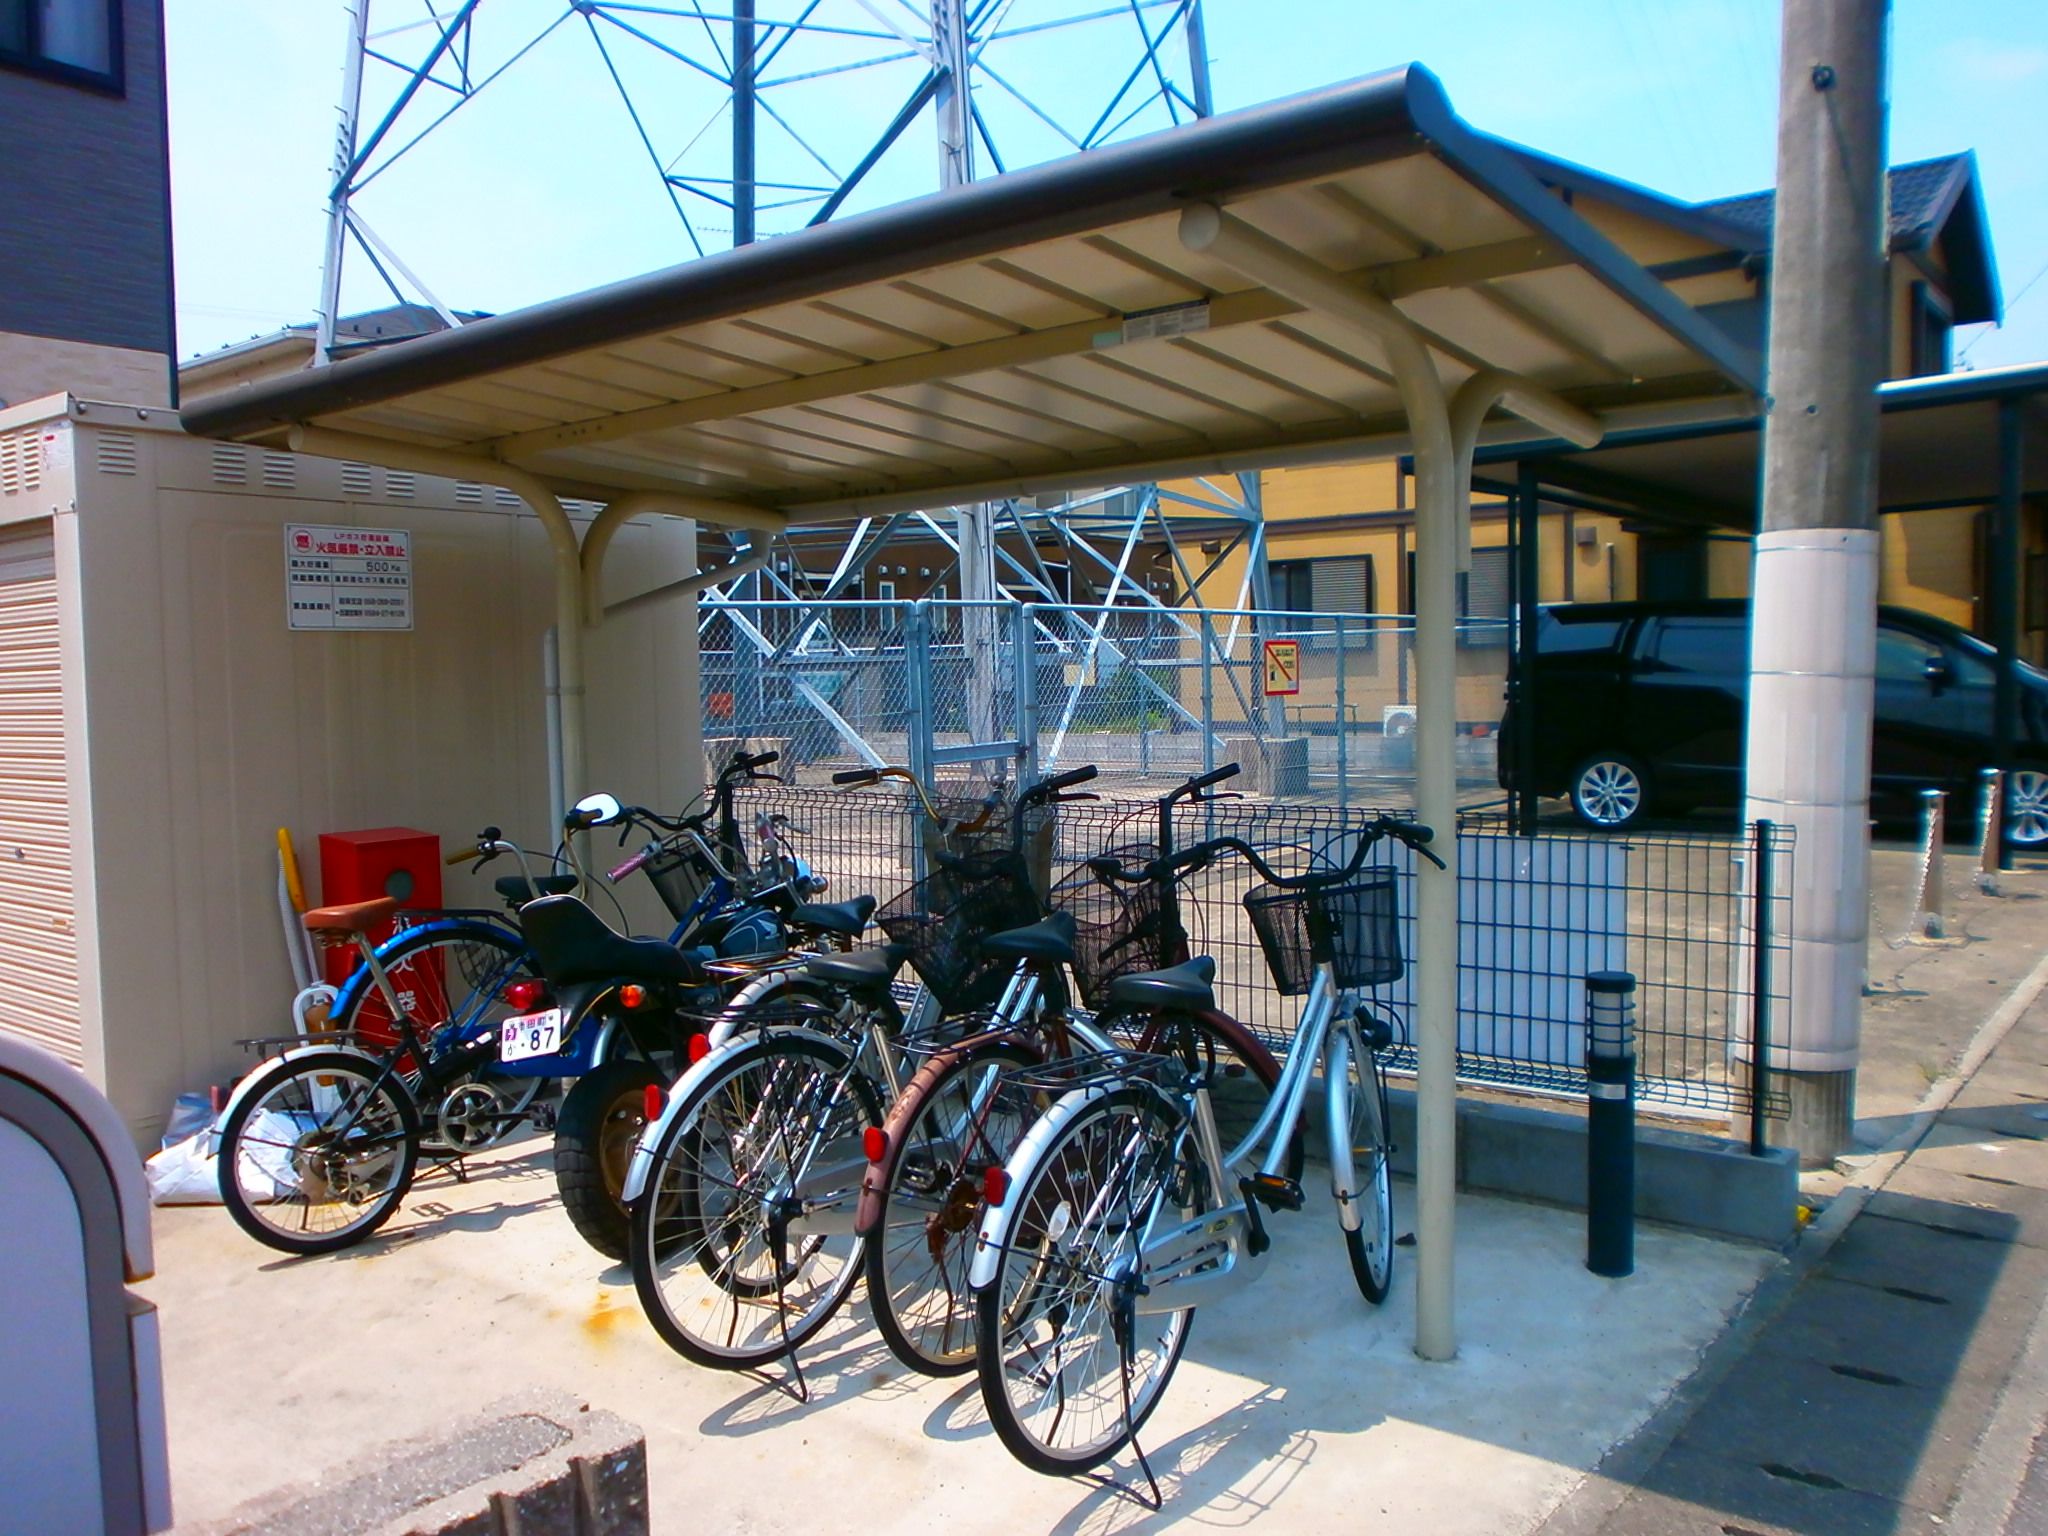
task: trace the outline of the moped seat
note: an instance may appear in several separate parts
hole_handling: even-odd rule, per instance
[[[877,899],[871,895],[864,895],[845,902],[803,904],[795,907],[790,919],[798,925],[848,936],[857,936],[866,928],[877,906]]]
[[[589,906],[569,895],[550,895],[529,903],[518,910],[518,922],[544,977],[557,987],[588,981],[633,978],[695,983],[704,977],[700,961],[659,939],[625,937],[610,929]]]

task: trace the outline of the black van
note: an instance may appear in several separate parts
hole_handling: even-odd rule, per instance
[[[1699,807],[1737,807],[1741,801],[1748,652],[1748,604],[1738,599],[1545,606],[1539,612],[1533,686],[1536,733],[1533,772],[1536,793],[1568,796],[1580,820],[1597,827],[1622,828],[1649,814],[1673,815]],[[1991,761],[1994,679],[1992,648],[1952,624],[1910,609],[1880,608],[1876,656],[1871,810],[1882,821],[1916,817],[1918,790],[1946,788],[1959,812],[1974,814],[1980,792],[1978,772]],[[2007,834],[2016,844],[2048,844],[2048,675],[2020,663],[2017,764],[2008,781]],[[1517,791],[1517,710],[1510,706],[1500,740],[1500,783]]]

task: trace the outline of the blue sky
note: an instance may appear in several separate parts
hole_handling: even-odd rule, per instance
[[[1474,126],[1691,201],[1755,190],[1773,181],[1778,5],[1768,0],[1206,0],[1209,50],[1218,109],[1245,106],[1416,59],[1441,76],[1457,109]],[[574,21],[557,28],[395,166],[358,204],[373,226],[448,303],[499,312],[687,259],[693,251],[587,25]],[[315,303],[343,24],[336,0],[167,0],[181,351],[191,355],[309,317]],[[2048,236],[2048,4],[2041,0],[1895,0],[1891,156],[1895,162],[1976,149],[2006,298],[2015,304],[2005,328],[1958,335],[1976,367],[2048,359],[2048,276]],[[1131,24],[1121,16],[999,45],[987,56],[1003,79],[1071,128],[1094,117],[1136,55]],[[631,87],[657,154],[686,170],[707,169],[724,153],[712,82],[611,29],[611,61]],[[914,66],[901,61],[778,87],[768,98],[827,163],[844,170],[896,108]],[[534,38],[567,9],[561,0],[483,0],[476,58],[487,66]],[[920,123],[872,176],[864,202],[915,195],[934,186],[932,132]],[[1064,145],[997,86],[983,85],[978,97],[1014,162],[1046,158]],[[787,51],[776,73],[800,73],[891,49],[859,38],[815,38]],[[804,182],[820,173],[772,123],[763,129],[763,178]],[[895,0],[823,0],[817,17],[871,32]],[[1010,24],[1108,8],[1111,0],[1013,0]],[[372,27],[381,30],[424,14],[420,0],[373,0]],[[344,306],[367,309],[390,300],[359,261]],[[712,249],[724,243],[723,220],[699,202],[700,238]],[[366,93],[374,103],[394,76],[380,70]],[[786,0],[760,0],[764,17],[785,14]]]

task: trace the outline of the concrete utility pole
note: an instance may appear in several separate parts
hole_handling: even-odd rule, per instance
[[[1878,402],[1887,349],[1886,64],[1890,0],[1783,0],[1777,195],[1773,248],[1762,522],[1754,562],[1751,680],[1747,718],[1747,816],[1793,826],[1790,932],[1792,1013],[1782,1048],[1771,1047],[1773,1079],[1790,1090],[1791,1118],[1785,1138],[1810,1166],[1826,1162],[1850,1144],[1869,920],[1868,811],[1879,534],[1876,530]]]

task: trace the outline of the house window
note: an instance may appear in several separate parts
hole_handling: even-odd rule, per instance
[[[896,598],[896,585],[894,581],[879,581],[876,586],[876,600],[883,602],[894,602]]]
[[[1472,549],[1470,571],[1456,574],[1456,594],[1460,646],[1506,646],[1509,641],[1509,619],[1511,615],[1511,550],[1506,545]],[[1416,554],[1411,549],[1407,556],[1407,587],[1411,599],[1416,587]],[[1401,611],[1410,616],[1414,611],[1412,601]]]
[[[1926,281],[1916,281],[1911,286],[1910,311],[1910,376],[1918,377],[1945,374],[1952,368],[1951,344],[1953,324],[1949,308],[1939,293]]]
[[[0,0],[0,65],[117,93],[123,89],[120,0]]]
[[[1270,568],[1272,597],[1276,610],[1289,614],[1368,614],[1374,611],[1375,593],[1374,568],[1370,555],[1274,562]],[[1302,619],[1288,626],[1303,631],[1314,645],[1329,646],[1336,644],[1334,623]],[[1371,645],[1371,627],[1361,624],[1346,626],[1344,639],[1347,650]]]

